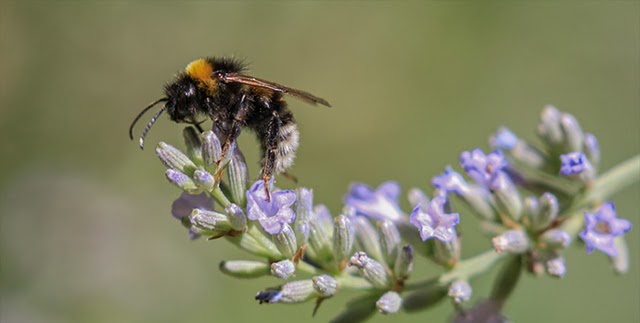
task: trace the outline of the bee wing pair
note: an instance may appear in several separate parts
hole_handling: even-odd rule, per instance
[[[254,77],[233,73],[220,73],[215,76],[225,83],[239,83],[251,86],[269,89],[273,91],[284,93],[301,99],[311,104],[320,104],[328,107],[332,106],[325,100],[315,96],[307,92],[287,87],[279,84]]]

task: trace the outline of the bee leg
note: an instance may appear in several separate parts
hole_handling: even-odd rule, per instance
[[[239,104],[239,108],[235,115],[233,120],[231,123],[230,130],[225,141],[223,145],[220,159],[215,162],[218,164],[224,159],[229,148],[230,144],[236,140],[240,133],[240,126],[242,122],[246,119],[246,116],[249,111],[249,105],[245,102],[246,94],[242,96]]]
[[[277,155],[277,138],[280,127],[281,129],[282,122],[277,111],[273,110],[273,115],[266,128],[264,131],[262,144],[264,153],[264,157],[262,161],[262,178],[264,182],[265,192],[267,196],[267,200],[270,201],[269,182],[274,174]]]

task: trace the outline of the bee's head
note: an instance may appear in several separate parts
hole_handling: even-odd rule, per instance
[[[167,85],[165,91],[167,102],[165,106],[171,120],[177,122],[193,122],[199,110],[200,104],[203,94],[199,88],[196,81],[185,75],[179,77],[176,81]]]

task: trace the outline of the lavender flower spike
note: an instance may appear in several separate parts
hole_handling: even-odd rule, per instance
[[[459,222],[459,214],[457,213],[446,214],[443,208],[447,198],[440,196],[435,196],[424,210],[422,205],[418,205],[412,212],[410,216],[410,222],[419,229],[420,235],[423,241],[425,241],[430,238],[434,237],[444,242],[449,242],[454,241],[457,237],[455,227]]]
[[[614,238],[628,232],[631,228],[631,222],[625,219],[617,218],[613,203],[607,202],[601,206],[599,210],[594,213],[585,212],[585,230],[579,234],[581,238],[585,243],[587,248],[587,253],[591,253],[595,248],[603,252],[612,257],[617,255],[618,251],[614,244]]]
[[[283,229],[285,224],[291,224],[295,218],[295,213],[291,207],[294,203],[296,199],[295,191],[291,190],[284,190],[276,191],[271,193],[271,200],[267,202],[267,197],[264,188],[263,180],[259,180],[253,184],[246,194],[247,200],[247,217],[251,220],[258,220],[265,231],[272,235],[280,233]]]
[[[354,183],[347,194],[344,199],[345,204],[354,208],[358,213],[377,220],[388,220],[395,222],[404,216],[398,205],[398,200],[400,193],[400,187],[397,182],[389,181],[381,184],[374,192],[368,185],[360,183]]]

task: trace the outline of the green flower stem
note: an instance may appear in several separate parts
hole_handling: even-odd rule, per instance
[[[498,253],[494,250],[490,250],[471,258],[459,262],[453,267],[453,269],[441,275],[437,278],[405,285],[405,290],[415,290],[432,285],[434,280],[438,282],[439,285],[444,286],[458,279],[469,279],[486,271],[497,263],[509,253]]]
[[[228,207],[231,203],[231,202],[226,196],[220,188],[219,186],[215,187],[214,187],[211,193],[214,198],[224,207]]]
[[[640,181],[640,154],[639,154],[616,166],[607,172],[599,176],[597,180],[592,185],[585,193],[581,199],[580,197],[574,205],[578,208],[580,208],[604,201],[614,194],[624,189],[628,186]]]
[[[346,274],[342,274],[342,275],[334,277],[336,281],[341,288],[346,289],[366,291],[376,290],[376,288],[372,286],[373,285],[363,278]]]
[[[309,274],[312,275],[319,275],[320,273],[317,268],[303,261],[301,261],[297,264],[296,271]]]

